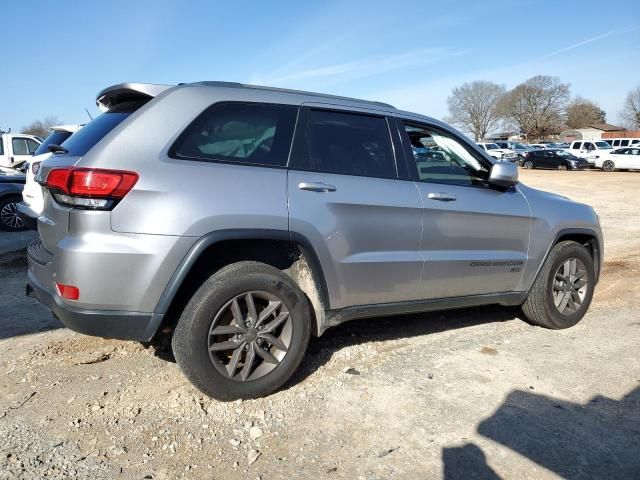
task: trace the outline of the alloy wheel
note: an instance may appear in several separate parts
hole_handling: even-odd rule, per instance
[[[559,313],[565,315],[569,315],[574,313],[580,309],[585,298],[589,286],[587,279],[587,270],[584,263],[579,258],[569,258],[561,264],[555,274],[552,286],[552,292],[554,304]]]
[[[209,355],[214,366],[228,378],[238,381],[250,381],[263,377],[272,371],[281,363],[290,347],[292,339],[292,322],[290,313],[284,303],[275,295],[262,291],[249,291],[236,296],[226,303],[215,315],[209,331],[208,345]]]
[[[533,163],[530,161],[526,161],[524,164],[524,168],[527,169],[532,169],[533,167]]]
[[[24,228],[24,221],[20,215],[17,209],[17,202],[13,202],[4,205],[0,212],[0,220],[2,224],[9,228],[13,230],[18,230]]]
[[[602,170],[603,170],[607,172],[612,172],[615,170],[615,166],[613,162],[611,161],[606,161],[603,163]]]

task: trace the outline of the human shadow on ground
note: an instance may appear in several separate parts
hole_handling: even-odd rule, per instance
[[[623,479],[640,478],[640,387],[636,387],[619,401],[602,396],[596,396],[584,405],[526,391],[512,391],[493,415],[479,424],[478,433],[503,445],[563,478],[573,480],[590,478]],[[476,445],[467,444],[461,447],[443,448],[444,476],[447,480],[477,478],[500,478],[487,464],[485,455]]]

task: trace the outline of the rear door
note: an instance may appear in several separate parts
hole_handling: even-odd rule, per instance
[[[425,299],[442,298],[508,292],[513,291],[520,280],[527,258],[531,220],[530,209],[524,196],[515,188],[502,191],[490,187],[487,181],[492,164],[476,151],[468,141],[441,126],[408,119],[399,119],[399,126],[410,175],[414,178],[425,206],[424,211],[421,248],[425,263],[421,279],[421,296]],[[436,163],[425,164],[415,157],[408,145],[419,143],[442,152],[441,160]]]
[[[290,228],[293,235],[302,235],[315,247],[326,278],[331,308],[405,301],[422,298],[419,284],[422,262],[420,247],[422,216],[422,202],[414,183],[406,179],[406,165],[401,154],[398,164],[395,155],[399,146],[397,134],[392,140],[389,119],[382,113],[368,110],[356,111],[315,104],[302,107],[289,167],[288,184]]]

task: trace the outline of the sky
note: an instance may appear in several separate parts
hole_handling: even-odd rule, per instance
[[[571,93],[596,101],[607,113],[607,121],[616,124],[626,93],[640,83],[640,23],[637,0],[600,1],[427,1],[271,1],[267,2],[184,0],[85,2],[68,0],[46,1],[5,2],[2,9],[3,64],[0,68],[0,128],[17,131],[34,120],[53,115],[65,123],[85,123],[88,119],[85,107],[95,116],[95,95],[106,86],[129,81],[172,84],[206,80],[222,80],[307,90],[388,102],[397,107],[439,118],[447,116],[447,98],[454,87],[473,80],[488,80],[512,88],[535,74],[554,75],[571,85]]]

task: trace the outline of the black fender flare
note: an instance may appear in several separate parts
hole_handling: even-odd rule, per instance
[[[325,275],[317,254],[310,241],[304,236],[296,232],[291,232],[287,230],[267,229],[229,229],[211,232],[200,237],[189,250],[174,272],[164,290],[154,310],[154,319],[149,325],[146,333],[149,338],[155,334],[185,279],[204,251],[211,246],[220,242],[232,240],[278,240],[289,241],[299,244],[315,273],[321,302],[325,309],[329,309],[329,298]]]

